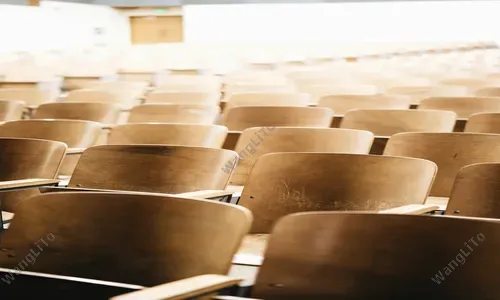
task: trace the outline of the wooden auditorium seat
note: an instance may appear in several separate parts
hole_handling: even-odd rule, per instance
[[[463,132],[469,117],[475,113],[490,112],[500,112],[500,98],[488,97],[438,97],[434,98],[429,98],[422,101],[418,109],[446,110],[449,111],[454,111],[457,115],[457,122],[454,131],[459,132]]]
[[[111,103],[91,102],[57,102],[53,103],[41,104],[34,113],[33,119],[59,119],[82,120],[98,122],[104,124],[113,124],[117,122],[120,111],[120,107],[116,104]]]
[[[424,216],[408,216],[365,213],[327,212],[309,212],[289,215],[281,219],[273,229],[265,254],[265,258],[259,271],[253,288],[246,298],[238,297],[218,296],[213,299],[230,299],[234,300],[255,299],[277,300],[282,299],[351,299],[355,300],[380,299],[432,299],[472,299],[485,300],[500,297],[500,287],[494,276],[500,269],[500,262],[495,259],[500,247],[500,243],[494,238],[500,234],[500,223],[493,219],[455,218]],[[117,300],[190,299],[236,285],[233,277],[210,277],[206,276],[169,283],[111,298]]]
[[[147,95],[145,99],[145,103],[150,104],[160,104],[158,103],[167,104],[190,105],[219,105],[219,97],[216,93],[202,92],[188,92],[166,91],[153,91]]]
[[[221,149],[181,146],[157,145],[103,145],[89,148],[83,152],[70,180],[68,186],[69,188],[84,189],[95,189],[177,194],[208,190],[224,190],[228,184],[231,173],[223,172],[222,167],[229,161],[236,161],[237,154],[233,151]]]
[[[202,124],[209,125],[214,123],[218,117],[220,110],[219,106],[213,105],[202,105],[180,104],[146,104],[134,107],[133,107],[130,112],[128,123],[161,122],[164,123],[183,123]]]
[[[443,85],[439,85],[411,86],[405,85],[407,86],[395,86],[386,90],[385,93],[387,95],[400,95],[407,96],[411,98],[411,104],[418,106],[422,100],[429,98],[436,97],[465,97],[470,95],[468,88],[463,86]]]
[[[452,132],[454,128],[456,120],[456,115],[454,112],[433,110],[398,110],[376,109],[361,109],[357,110],[350,110],[345,114],[339,128],[367,130],[375,134],[374,144],[370,153],[373,154],[382,154],[389,138],[394,134],[402,132]]]
[[[213,125],[169,123],[132,123],[113,127],[108,138],[108,144],[120,145],[131,144],[163,144],[187,146],[216,148],[220,148],[224,142],[228,131],[226,127],[218,125]]]
[[[445,197],[449,197],[452,189],[453,183],[457,174],[461,168],[467,165],[478,163],[491,162],[500,162],[500,135],[492,134],[470,133],[400,133],[390,137],[383,155],[410,157],[425,159],[435,162],[438,167],[438,172],[429,196]]]
[[[6,88],[0,89],[0,100],[5,101],[22,101],[27,107],[31,108],[35,108],[42,104],[55,101],[57,99],[54,99],[51,91],[43,91],[36,87],[32,88]]]
[[[15,217],[9,228],[2,237],[1,247],[8,250],[0,253],[0,267],[16,269],[26,256],[35,251],[41,254],[36,257],[36,264],[29,265],[29,271],[80,277],[139,285],[150,286],[208,273],[226,275],[231,265],[231,260],[243,237],[249,230],[252,218],[251,213],[245,208],[217,202],[170,196],[105,193],[73,193],[47,193],[28,199],[19,204]],[[23,280],[18,283],[15,279],[10,285],[20,284],[22,289]]]
[[[90,102],[109,103],[122,105],[122,99],[115,93],[109,91],[96,89],[92,89],[88,88],[89,89],[84,89],[74,90],[70,91],[64,99],[65,102]]]
[[[500,112],[498,113],[477,113],[470,116],[467,122],[466,126],[464,130],[465,132],[478,133],[496,133],[496,134],[500,133]]]
[[[180,75],[170,74],[161,79],[159,79],[155,91],[162,91],[185,92],[203,92],[216,93],[220,91],[220,85],[221,87],[220,79],[215,76],[209,75]]]
[[[358,96],[373,96],[378,94],[379,92],[376,86],[372,85],[346,84],[345,85],[336,83],[338,84],[318,85],[313,85],[305,87],[298,89],[298,91],[311,95],[311,103],[316,104],[321,101],[322,98],[331,95]]]
[[[78,162],[79,154],[86,148],[93,146],[97,140],[101,132],[101,124],[96,122],[76,120],[22,120],[16,121],[8,122],[0,126],[0,137],[5,138],[22,138],[39,139],[57,141],[65,143],[68,147],[67,155],[71,153],[70,157],[65,157],[59,171],[59,175],[70,175]]]
[[[83,75],[65,75],[63,76],[63,80],[62,89],[65,91],[70,91],[82,89],[85,89],[94,84],[97,83],[101,82],[101,78],[105,74],[101,75],[81,74]]]
[[[40,119],[36,120],[22,120],[7,122],[1,125],[0,126],[0,137],[5,138],[16,138],[39,139],[57,141],[65,143],[70,148],[86,148],[92,146],[97,138],[101,130],[101,126],[98,122],[75,120],[70,120],[60,119],[56,120],[52,119],[49,120]]]
[[[117,74],[118,76],[118,80],[123,81],[138,81],[147,82],[149,86],[153,85],[155,80],[155,76],[156,72],[152,71],[140,70],[120,69]]]
[[[391,136],[397,133],[406,132],[452,132],[456,121],[456,114],[450,111],[428,110],[399,110],[377,109],[361,109],[357,110],[350,110],[345,114],[340,127],[343,128],[365,130],[371,131],[375,136]]]
[[[401,110],[410,108],[410,98],[403,96],[370,95],[326,95],[321,97],[318,103],[317,107],[327,107],[333,110],[336,115],[344,115],[349,111],[355,109],[399,109]]]
[[[144,81],[110,81],[108,82],[101,82],[95,83],[89,86],[88,89],[108,92],[113,94],[117,96],[120,100],[121,105],[127,109],[133,106],[141,104],[143,98],[147,91],[149,84]]]
[[[17,207],[22,201],[30,196],[38,194],[37,190],[28,190],[7,192],[16,187],[21,189],[38,186],[40,184],[55,184],[59,180],[54,180],[56,177],[66,152],[67,147],[63,142],[35,139],[13,138],[0,138],[0,156],[2,163],[0,170],[0,189],[3,193],[2,198],[2,210],[9,212],[15,212]],[[19,181],[12,185],[7,182],[14,180]]]
[[[245,93],[235,93],[230,96],[226,105],[226,109],[242,106],[308,106],[310,100],[308,99],[310,98],[308,94],[299,93],[279,92],[247,92]]]
[[[230,131],[240,131],[251,127],[274,126],[314,127],[329,127],[333,116],[333,111],[328,108],[282,106],[243,106],[230,109],[223,123]]]
[[[478,90],[484,87],[495,85],[495,83],[500,83],[498,79],[492,78],[488,78],[473,76],[475,77],[464,77],[448,78],[444,79],[439,83],[446,85],[463,86],[469,89],[470,93],[474,94]]]
[[[500,98],[486,97],[435,97],[423,100],[420,105],[419,109],[441,110],[452,111],[456,113],[458,118],[469,118],[472,114],[484,112],[500,112]]]
[[[11,121],[13,121],[18,120],[22,118],[25,105],[26,104],[22,101],[2,100],[0,100],[0,122]]]
[[[500,172],[500,163],[478,163],[467,165],[460,169],[455,179],[451,193],[445,213],[447,215],[486,218],[491,218],[500,219],[500,204],[498,200],[500,192],[499,178]]]
[[[254,165],[247,179],[238,204],[248,208],[252,211],[254,218],[251,233],[269,233],[275,223],[279,218],[291,213],[324,210],[360,210],[379,211],[411,204],[423,204],[427,197],[437,170],[436,164],[430,161],[421,159],[411,159],[400,157],[377,156],[357,154],[314,153],[271,153],[260,157]]]
[[[256,161],[262,156],[266,154],[278,152],[316,152],[341,153],[368,154],[373,141],[373,134],[367,131],[342,129],[322,128],[286,127],[252,127],[244,130],[241,135],[236,146],[235,150],[239,155],[238,163],[230,180],[230,185],[244,185],[251,170]],[[320,166],[310,166],[316,168]]]
[[[484,87],[479,89],[475,92],[475,95],[478,97],[500,97],[500,87]]]

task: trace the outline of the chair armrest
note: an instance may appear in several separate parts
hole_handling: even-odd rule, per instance
[[[449,198],[447,197],[441,197],[429,196],[426,200],[425,204],[434,205],[438,205],[440,208],[440,210],[446,210],[449,200]]]
[[[111,193],[134,194],[143,195],[170,196],[187,198],[210,199],[216,199],[223,198],[221,199],[231,198],[232,194],[231,192],[223,191],[211,190],[185,193],[175,194],[162,193],[150,192],[132,191],[120,190],[100,189],[80,187],[57,187],[44,187],[40,188],[40,193],[65,192],[88,192]],[[205,196],[208,198],[196,197],[196,193],[201,193],[199,194]],[[206,195],[203,195],[204,191]]]
[[[39,105],[26,105],[25,107],[29,112],[33,112],[32,111],[37,109]]]
[[[165,299],[174,300],[187,299],[198,296],[217,291],[221,289],[237,285],[243,280],[222,275],[202,275],[165,284],[117,296],[110,299],[111,300],[156,300]]]
[[[215,296],[211,298],[217,300],[260,300],[262,299],[252,298],[248,298],[232,296]]]
[[[243,190],[244,186],[230,185],[228,185],[225,190],[229,192],[232,192],[232,198],[240,198]]]
[[[229,191],[223,190],[202,190],[204,191],[199,191],[183,193],[175,194],[177,195],[185,197],[194,197],[206,199],[223,196],[232,195],[233,193]]]
[[[202,190],[204,191],[199,191],[183,193],[175,194],[177,196],[195,198],[206,199],[210,199],[228,202],[232,199],[233,192],[224,190]]]
[[[270,234],[248,234],[243,239],[239,248],[233,257],[233,264],[241,265],[254,266],[261,266],[263,259],[265,250],[266,250]]]
[[[122,190],[100,189],[93,188],[77,187],[67,187],[53,186],[51,187],[41,187],[40,190],[41,193],[65,192],[87,192],[108,193],[112,193],[133,194],[152,195],[171,196],[178,196],[175,194],[158,193],[148,192],[132,191]]]
[[[407,205],[395,208],[380,211],[377,213],[388,214],[422,214],[433,211],[438,210],[441,208],[437,205],[421,204],[423,205],[417,204],[409,204],[411,205]]]
[[[68,148],[66,152],[66,155],[72,155],[81,154],[87,149],[85,148]]]
[[[38,187],[53,185],[58,184],[60,180],[54,179],[40,179],[36,178],[34,179],[26,179],[16,180],[4,181],[0,181],[0,192],[2,192],[14,190],[19,190]]]
[[[5,225],[5,223],[10,223],[10,221],[14,218],[14,214],[9,212],[2,211],[1,214],[2,214],[1,218],[2,216],[2,221]]]
[[[113,124],[101,124],[101,128],[104,130],[110,130],[117,125]]]
[[[89,189],[87,188],[79,188],[55,186],[50,186],[52,187],[42,187],[39,189],[41,193],[45,193],[64,192],[84,192],[82,191],[91,192],[117,192],[113,190]]]
[[[233,296],[215,296],[210,299],[221,300],[259,300],[261,299],[252,298],[248,298]]]

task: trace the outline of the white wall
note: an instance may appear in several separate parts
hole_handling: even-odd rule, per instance
[[[307,4],[255,4],[233,5],[193,5],[184,7],[185,29],[186,42],[218,43],[271,43],[275,44],[292,43],[351,43],[430,42],[451,42],[500,41],[500,19],[497,14],[500,10],[500,1],[446,1],[442,2],[391,2],[369,3],[329,3]]]
[[[356,51],[373,48],[368,43],[441,42],[459,42],[500,41],[500,18],[496,17],[500,9],[500,1],[452,1],[436,2],[421,2],[339,3],[297,4],[194,5],[183,7],[185,40],[191,46],[171,44],[156,48],[163,57],[177,57],[175,53],[182,53],[188,62],[179,62],[183,65],[198,60],[214,62],[227,61],[229,56],[237,56],[250,49],[251,56],[266,56],[274,51],[273,45],[288,44],[288,47],[275,47],[280,58],[284,48],[291,57],[305,53],[319,56],[333,54],[331,45],[348,44],[363,44]],[[47,1],[42,1],[42,7],[0,5],[0,53],[21,51],[40,52],[55,50],[72,50],[79,52],[95,47],[101,49],[129,47],[130,43],[130,29],[127,15],[109,7],[103,6]],[[92,69],[93,65],[70,56],[69,61]],[[342,47],[334,46],[336,55],[343,52]],[[344,52],[352,53],[354,47],[346,47]],[[104,29],[101,35],[96,34],[96,28]],[[156,60],[159,65],[165,58]],[[5,60],[5,56],[0,56],[0,61]],[[101,60],[109,60],[104,55]],[[234,47],[224,46],[231,43]],[[54,59],[59,56],[55,52]]]
[[[184,7],[185,39],[189,43],[274,44],[321,44],[413,42],[450,42],[500,41],[500,19],[497,15],[500,10],[500,1],[455,1],[429,2],[334,3],[302,4],[255,4],[233,5],[190,5]],[[103,6],[47,1],[42,1],[42,7],[0,5],[0,34],[2,38],[0,45],[0,52],[58,50],[88,48],[97,45],[117,47],[128,46],[130,42],[130,30],[127,17],[109,7]],[[95,28],[104,28],[104,32],[100,35],[95,34]]]
[[[0,52],[23,51],[42,51],[76,49],[88,48],[98,45],[102,47],[112,47],[129,45],[129,30],[128,19],[109,7],[101,6],[47,1],[43,1],[40,7],[0,5],[0,35],[2,39],[0,46]],[[95,28],[104,28],[103,33],[99,35],[95,33]]]

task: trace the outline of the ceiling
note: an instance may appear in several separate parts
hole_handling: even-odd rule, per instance
[[[59,0],[57,1],[66,2],[94,4],[123,7],[135,7],[158,6],[171,6],[190,5],[213,4],[233,4],[256,3],[326,3],[349,2],[398,2],[419,1],[423,0]],[[0,0],[0,4],[8,4],[27,5],[29,0]],[[426,0],[429,1],[454,1],[452,0]]]

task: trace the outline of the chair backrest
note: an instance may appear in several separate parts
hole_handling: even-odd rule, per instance
[[[162,92],[195,92],[212,93],[216,93],[220,92],[219,85],[215,85],[211,83],[198,82],[189,83],[170,83],[161,85],[157,87],[155,91]]]
[[[116,122],[120,113],[120,109],[118,105],[110,103],[106,103],[92,102],[88,103],[82,102],[59,102],[55,103],[48,103],[39,106],[35,112],[33,118],[36,119],[59,119],[82,120],[92,121],[107,124],[112,124]]]
[[[0,137],[27,138],[49,140],[62,142],[71,148],[85,148],[93,146],[98,137],[101,132],[101,124],[96,122],[75,120],[20,120],[16,121],[8,122],[0,126]]]
[[[5,101],[20,101],[24,102],[28,106],[37,106],[44,103],[53,101],[56,99],[52,99],[52,92],[48,91],[43,91],[38,88],[34,87],[35,88],[4,88],[0,89],[0,100]]]
[[[219,102],[219,97],[216,93],[202,92],[186,92],[164,91],[155,91],[147,95],[145,103],[154,103],[175,104],[186,105],[184,104],[197,105],[217,105]]]
[[[411,157],[425,159],[435,162],[438,167],[438,172],[430,194],[432,196],[449,197],[451,192],[452,186],[458,171],[463,167],[470,164],[486,162],[500,162],[500,135],[492,134],[458,133],[402,133],[391,136],[384,150],[384,155]]]
[[[149,84],[144,81],[112,81],[108,82],[102,82],[96,83],[90,86],[89,89],[94,90],[103,91],[111,93],[115,95],[119,98],[121,103],[127,106],[140,104],[139,98],[140,98],[144,95]]]
[[[381,91],[386,91],[391,88],[398,86],[403,86],[403,85],[407,86],[426,85],[432,83],[428,78],[416,77],[410,77],[400,74],[396,75],[392,75],[386,76],[377,74],[375,75],[371,74],[367,76],[361,75],[360,81],[367,84],[371,84],[376,86]]]
[[[250,171],[258,158],[268,153],[281,152],[318,152],[341,153],[368,154],[370,150],[374,138],[373,134],[367,131],[357,130],[325,128],[278,127],[271,128],[257,127],[244,129],[236,145],[235,150],[239,155],[239,162],[230,180],[230,184],[235,185],[244,185]]]
[[[229,96],[228,100],[224,108],[222,117],[223,121],[227,116],[228,111],[232,108],[236,107],[245,106],[298,106],[307,107],[309,103],[311,97],[307,94],[302,93],[284,92],[248,92],[246,93],[236,93]]]
[[[241,106],[307,106],[309,103],[309,95],[305,94],[296,93],[274,92],[255,92],[253,93],[240,93],[232,94],[228,101],[227,106],[229,108]]]
[[[297,90],[311,95],[312,102],[317,103],[324,97],[326,97],[330,95],[334,95],[352,98],[356,98],[360,96],[370,96],[372,97],[378,95],[378,90],[376,86],[372,85],[346,84],[345,85],[339,84],[332,84],[328,85],[313,85],[304,87]]]
[[[166,91],[189,92],[209,92],[211,93],[220,91],[220,80],[216,76],[198,75],[168,75],[158,79],[157,86],[157,90]]]
[[[470,78],[464,77],[457,78],[459,77],[455,78],[449,78],[441,80],[441,84],[447,85],[464,86],[468,88],[473,92],[474,92],[478,89],[482,88],[482,87],[490,85],[496,81],[493,79],[484,78],[468,77]]]
[[[105,145],[89,148],[82,154],[69,183],[69,187],[76,187],[164,193],[182,193],[203,190],[224,190],[231,174],[221,170],[227,161],[235,161],[237,155],[234,151],[221,149],[180,146],[156,145]]]
[[[250,69],[249,70],[263,71],[270,70],[268,71],[274,70],[277,68],[277,64],[274,62],[249,62],[246,64],[246,68]]]
[[[245,85],[270,86],[291,86],[289,81],[282,73],[278,71],[250,70],[238,70],[240,71],[233,72],[226,74],[223,78],[223,82],[226,87],[236,85]]]
[[[326,86],[330,87],[349,86],[370,86],[361,84],[348,76],[340,78],[336,75],[332,74],[321,74],[316,73],[312,74],[309,74],[306,76],[298,74],[288,74],[288,77],[292,79],[292,81],[298,90],[305,91],[310,87],[315,86]]]
[[[70,91],[64,99],[65,102],[95,102],[106,103],[121,104],[122,101],[118,95],[109,91],[97,89],[82,89]]]
[[[85,89],[97,83],[101,82],[101,76],[64,76],[63,87],[62,85],[63,90],[70,91],[82,89]]]
[[[204,274],[227,274],[230,267],[232,258],[244,236],[248,231],[252,218],[250,212],[244,208],[217,202],[165,196],[83,192],[81,193],[49,193],[26,200],[19,207],[9,229],[2,238],[1,246],[10,250],[0,254],[0,266],[5,267],[16,267],[31,253],[44,251],[36,259],[36,264],[28,266],[30,271],[73,276],[151,286]]]
[[[66,152],[67,146],[61,142],[35,139],[13,138],[0,138],[0,181],[14,180],[36,178],[52,179],[56,177],[58,171]],[[19,202],[34,194],[38,194],[38,190],[32,189],[30,190],[20,191],[4,193],[2,200],[2,209],[7,211],[14,212]]]
[[[427,299],[470,299],[485,300],[500,297],[500,289],[496,275],[500,269],[500,263],[496,258],[500,249],[500,223],[490,220],[425,216],[415,216],[330,212],[316,212],[291,215],[280,220],[273,231],[252,292],[252,298],[271,300],[284,299],[350,299],[354,300],[379,299],[408,299],[412,300]]]
[[[168,68],[166,69],[170,76],[171,75],[178,76],[178,75],[185,76],[197,76],[201,75],[202,70],[197,68]]]
[[[139,96],[145,92],[149,85],[148,81],[135,81],[133,80],[129,81],[123,80],[121,81],[108,81],[96,82],[88,87],[92,89],[107,90],[113,91],[126,90],[130,92],[134,92],[137,94],[134,96]]]
[[[435,163],[425,160],[371,155],[320,153],[272,153],[260,157],[254,165],[247,180],[240,199],[239,204],[250,209],[254,216],[252,232],[257,233],[268,233],[279,218],[291,213],[324,210],[382,210],[409,204],[423,204],[427,197],[437,169]]]
[[[327,108],[287,106],[242,106],[229,109],[223,124],[231,130],[242,130],[253,127],[274,126],[316,127],[330,127],[333,114],[332,110]]]
[[[0,100],[0,121],[12,121],[21,119],[21,118],[23,114],[25,103],[21,101],[6,101]]]
[[[475,95],[479,97],[500,97],[500,87],[486,87],[478,89],[475,93]]]
[[[108,138],[108,144],[122,145],[129,144],[163,144],[187,146],[203,147],[220,148],[223,144],[227,135],[228,130],[225,126],[215,125],[187,124],[151,123],[131,123],[113,127]]]
[[[237,84],[229,84],[224,87],[224,92],[225,96],[224,99],[230,99],[234,94],[247,93],[296,93],[295,89],[292,85],[288,84],[272,83],[241,83]]]
[[[434,97],[462,97],[469,96],[469,92],[468,88],[463,86],[443,85],[436,85],[434,86],[396,86],[389,89],[385,92],[388,95],[404,95],[410,97],[412,100],[412,104],[420,104],[422,100],[427,98]]]
[[[213,124],[217,118],[220,111],[220,107],[215,105],[192,105],[162,104],[146,104],[134,107],[133,106],[127,123],[157,122],[174,123],[210,124]]]
[[[485,112],[500,112],[500,98],[476,97],[438,97],[434,98],[429,98],[422,101],[418,109],[443,110],[452,111],[456,113],[458,118],[467,118],[476,113]]]
[[[118,75],[119,80],[126,81],[138,81],[147,82],[149,86],[150,85],[154,82],[155,78],[155,72],[151,71],[147,72],[143,72],[137,71],[138,72],[126,70],[120,70],[117,75]]]
[[[390,136],[397,133],[404,132],[452,132],[456,121],[456,114],[450,111],[430,110],[396,110],[374,109],[349,110],[345,115],[341,123],[340,127],[354,129],[367,130],[378,136]]]
[[[457,174],[446,210],[445,214],[449,215],[500,219],[500,204],[498,200],[500,195],[500,163],[479,163],[465,166]]]
[[[327,95],[320,98],[317,107],[327,107],[333,110],[335,114],[345,115],[349,110],[358,109],[409,109],[411,100],[410,98],[403,96],[370,95]]]
[[[500,112],[498,113],[479,113],[471,115],[467,121],[466,126],[464,130],[465,132],[486,133],[500,133]]]

